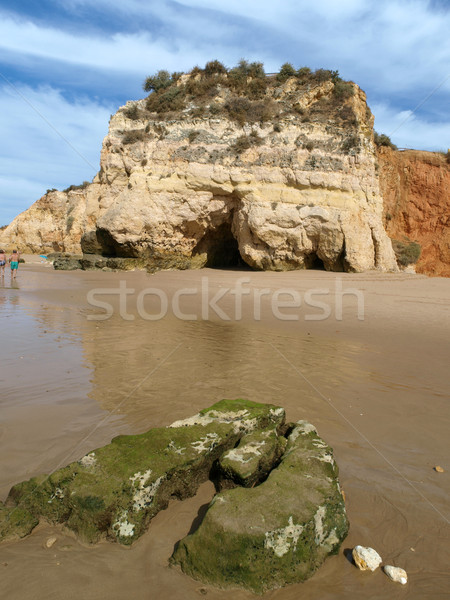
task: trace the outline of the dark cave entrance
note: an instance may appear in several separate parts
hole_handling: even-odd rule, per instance
[[[307,269],[326,271],[323,261],[318,257],[316,253],[312,253],[305,258],[305,265]]]
[[[240,255],[237,241],[231,232],[231,223],[224,223],[213,230],[208,230],[193,251],[193,256],[200,254],[206,254],[207,256],[205,267],[221,269],[232,268],[251,269],[243,260]]]

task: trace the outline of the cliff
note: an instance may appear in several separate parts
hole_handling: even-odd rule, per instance
[[[56,190],[48,190],[46,194],[34,203],[30,208],[19,215],[0,234],[0,246],[12,248],[17,247],[20,251],[39,254],[57,252],[81,253],[81,239],[84,229],[84,221],[86,205],[86,199],[83,190],[60,192]]]
[[[393,239],[402,240],[406,237],[421,244],[422,253],[416,267],[416,272],[430,275],[450,277],[450,166],[443,154],[411,150],[399,152],[386,148],[380,148],[378,155],[380,170],[380,185],[384,203],[384,223],[389,236]]]
[[[365,95],[355,84],[341,81],[334,72],[301,70],[291,77],[270,76],[241,67],[228,71],[210,72],[196,68],[189,74],[173,76],[143,100],[128,103],[113,116],[101,152],[100,170],[91,185],[77,192],[77,210],[73,209],[70,232],[62,209],[52,231],[30,221],[42,246],[78,252],[76,234],[81,231],[81,249],[88,254],[135,259],[151,270],[162,268],[189,268],[235,264],[241,260],[253,268],[279,270],[318,267],[336,271],[396,270],[396,261],[382,222],[383,205],[376,169],[376,154],[373,139],[373,117],[367,106]],[[3,236],[22,241],[31,249],[32,232],[25,234],[15,219]],[[54,198],[63,207],[64,196],[48,194],[29,210],[45,212],[43,205]],[[22,224],[29,218],[22,215],[18,218]],[[73,200],[67,193],[66,204]]]

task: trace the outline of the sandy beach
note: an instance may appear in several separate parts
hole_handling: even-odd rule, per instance
[[[13,484],[41,473],[48,473],[106,443],[117,434],[137,433],[187,417],[223,398],[241,398],[284,406],[289,420],[305,419],[315,424],[321,436],[333,447],[346,500],[350,531],[338,555],[330,558],[309,581],[265,594],[273,600],[370,598],[449,599],[450,581],[447,552],[449,529],[449,433],[450,280],[403,273],[344,274],[321,271],[261,272],[229,270],[167,271],[152,275],[142,272],[55,271],[36,257],[20,267],[16,283],[11,286],[8,272],[0,285],[1,353],[0,500],[4,500]],[[193,580],[167,564],[175,543],[186,534],[214,495],[213,484],[205,483],[193,499],[173,502],[153,520],[147,533],[129,549],[107,541],[89,548],[58,527],[42,524],[26,539],[0,544],[1,589],[4,597],[13,600],[158,598],[176,600],[189,600],[205,596],[214,600],[254,598],[251,592],[220,590]],[[386,563],[405,568],[410,579],[405,587],[390,581],[382,571],[360,573],[347,557],[355,544],[374,546]],[[44,543],[51,535],[58,539],[49,550]]]

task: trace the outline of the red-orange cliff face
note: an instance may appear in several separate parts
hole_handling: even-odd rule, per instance
[[[398,152],[383,146],[378,152],[380,185],[384,203],[384,222],[387,233],[393,239],[401,240],[406,237],[421,244],[422,254],[416,266],[416,272],[430,275],[450,277],[450,165],[443,154],[411,150]]]

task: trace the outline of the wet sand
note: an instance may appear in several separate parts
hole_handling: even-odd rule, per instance
[[[322,437],[335,449],[351,530],[338,555],[330,558],[309,581],[265,594],[270,599],[341,599],[357,596],[373,598],[449,598],[450,585],[447,552],[449,528],[449,380],[450,280],[402,274],[336,274],[317,271],[270,273],[210,270],[156,273],[56,272],[40,263],[20,267],[17,285],[10,289],[8,273],[0,290],[0,318],[4,359],[1,363],[0,499],[4,500],[12,484],[43,472],[49,472],[103,444],[119,433],[136,433],[186,417],[224,397],[240,397],[283,405],[289,420],[306,419],[314,423]],[[153,520],[148,532],[129,549],[106,541],[88,548],[62,529],[42,524],[27,539],[0,544],[1,590],[7,599],[143,598],[194,599],[205,595],[214,600],[255,597],[244,591],[222,591],[192,580],[167,564],[176,542],[187,533],[214,493],[211,483],[205,483],[195,498],[173,503]],[[410,579],[406,587],[392,582],[379,570],[372,574],[359,572],[345,556],[356,543],[375,547],[386,563],[406,568]],[[139,291],[152,287],[165,293],[171,306],[175,291],[185,288],[192,291],[180,299],[180,309],[198,320],[180,320],[170,310],[163,320],[148,320],[160,311],[160,298],[147,294],[139,305]],[[95,297],[112,303],[113,315],[107,320],[87,320],[104,315],[104,309],[89,304],[86,295],[91,289],[118,289],[122,280],[132,289],[121,317],[118,296],[99,294]],[[300,307],[279,309],[282,315],[298,316],[298,320],[277,320],[270,305],[275,293],[283,288],[296,291],[302,302]],[[364,299],[364,320],[358,320],[356,296],[343,296],[342,320],[336,320],[336,288],[360,290]],[[210,307],[202,320],[201,281],[211,297],[220,290],[224,296],[217,304],[230,320],[221,320]],[[308,306],[306,293],[312,289],[330,290],[313,296],[330,307],[330,318],[311,321],[324,310]],[[243,277],[246,291],[239,316],[231,290]],[[260,320],[255,320],[255,297],[262,288],[270,292],[261,298]],[[44,548],[45,539],[54,534],[58,540],[51,549]],[[433,466],[441,465],[446,472],[435,473]]]

